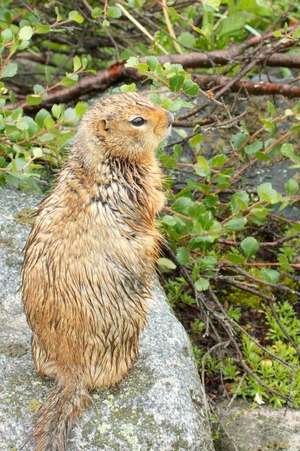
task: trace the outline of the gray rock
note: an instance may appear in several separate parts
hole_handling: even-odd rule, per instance
[[[114,389],[95,393],[93,406],[81,417],[73,431],[69,445],[71,451],[92,450],[155,450],[159,451],[180,450],[210,451],[214,449],[212,443],[209,426],[205,416],[205,399],[193,359],[190,344],[184,329],[174,316],[167,304],[161,288],[156,287],[153,297],[149,324],[142,337],[140,356],[137,363],[127,379]],[[39,200],[35,197],[12,190],[2,189],[0,193],[0,320],[2,326],[0,332],[0,450],[18,450],[30,430],[34,413],[48,391],[51,384],[41,380],[35,374],[30,355],[30,332],[23,313],[18,290],[20,281],[21,251],[30,227],[24,224],[28,212],[23,209],[33,207]]]
[[[300,411],[289,409],[274,409],[266,406],[252,407],[249,403],[241,401],[235,401],[229,411],[224,404],[219,406],[220,416],[222,427],[219,438],[216,442],[216,451],[300,451]]]

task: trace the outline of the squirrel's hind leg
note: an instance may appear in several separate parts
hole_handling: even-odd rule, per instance
[[[49,357],[44,349],[41,344],[40,344],[36,335],[33,335],[31,344],[32,348],[32,355],[35,367],[37,372],[40,377],[47,379],[56,379],[57,372],[54,364],[50,361]]]

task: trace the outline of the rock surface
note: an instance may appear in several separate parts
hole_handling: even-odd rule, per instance
[[[206,421],[203,392],[193,360],[190,344],[184,329],[174,316],[167,304],[162,291],[159,287],[154,291],[149,324],[142,337],[140,358],[128,378],[116,388],[95,393],[93,406],[79,420],[73,431],[69,444],[69,451],[119,450],[130,451],[155,450],[159,451],[178,450],[212,451],[213,447],[209,427]],[[23,313],[18,290],[20,282],[21,252],[29,230],[27,208],[34,207],[39,199],[13,190],[0,189],[0,321],[1,325],[0,334],[0,450],[18,450],[30,429],[34,413],[50,388],[50,383],[45,382],[37,377],[33,368],[30,353],[30,332]]]
[[[274,409],[264,406],[256,407],[252,407],[249,403],[241,401],[234,402],[229,411],[224,404],[219,406],[220,416],[223,429],[220,433],[220,438],[216,442],[216,451],[300,451],[300,411],[289,409]]]

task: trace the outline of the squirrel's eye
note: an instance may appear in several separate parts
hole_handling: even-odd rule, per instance
[[[141,117],[136,117],[130,121],[132,125],[136,126],[138,127],[143,125],[144,123],[145,125],[146,120]]]

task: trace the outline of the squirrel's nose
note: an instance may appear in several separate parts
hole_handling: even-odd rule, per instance
[[[174,120],[174,117],[172,113],[169,112],[167,113],[168,117],[168,126],[169,128],[172,124]]]

